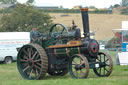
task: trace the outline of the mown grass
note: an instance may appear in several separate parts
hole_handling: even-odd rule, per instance
[[[112,76],[106,77],[97,77],[91,69],[88,77],[89,78],[83,79],[76,79],[70,78],[72,77],[68,74],[64,76],[58,76],[56,77],[50,76],[47,74],[45,78],[42,80],[26,80],[22,78],[18,72],[17,68],[16,63],[13,63],[8,65],[2,64],[0,66],[0,85],[128,85],[128,66],[114,66],[113,71],[111,75]]]
[[[90,72],[88,78],[84,79],[76,79],[70,78],[72,77],[68,74],[64,76],[59,76],[53,77],[55,76],[50,76],[47,74],[45,78],[42,80],[26,80],[22,78],[18,72],[17,68],[16,63],[13,63],[8,65],[2,64],[0,66],[0,85],[30,85],[28,84],[33,85],[128,85],[128,66],[120,66],[114,65],[113,71],[111,75],[112,76],[106,77],[97,77],[91,69],[90,68]],[[114,61],[116,57],[115,57],[117,53],[112,51],[113,52],[107,52],[109,55],[110,53]]]

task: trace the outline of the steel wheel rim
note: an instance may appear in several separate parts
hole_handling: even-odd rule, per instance
[[[70,59],[69,64],[69,69],[70,75],[74,78],[81,78],[79,79],[83,78],[86,78],[88,76],[89,70],[89,65],[87,60],[85,56],[81,55],[77,54],[79,55],[75,55]],[[78,66],[79,67],[80,66],[79,70],[77,67]]]
[[[41,63],[42,65],[42,63],[40,55],[35,47],[34,47],[30,45],[27,45],[25,46],[19,50],[23,50],[24,51],[19,51],[18,55],[17,64],[19,71],[23,78],[24,77],[26,79],[32,80],[37,79],[38,79],[42,71]],[[22,55],[21,57],[19,56]],[[30,52],[31,50],[31,54]]]
[[[96,74],[96,75],[101,77],[108,76],[111,74],[113,67],[113,65],[112,58],[108,55],[104,53],[100,52],[98,55],[98,58],[97,56],[96,62],[100,62],[102,64],[97,68],[95,68],[93,69]]]

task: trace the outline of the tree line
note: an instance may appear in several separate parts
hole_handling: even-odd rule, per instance
[[[36,9],[31,5],[25,4],[21,4],[17,3],[15,7],[11,12],[12,13],[5,13],[1,14],[0,25],[0,31],[3,32],[16,32],[29,31],[33,28],[31,27],[37,27],[40,32],[45,32],[49,31],[50,28],[52,24],[52,22],[51,18],[48,14]]]
[[[16,0],[0,0],[1,3],[4,4],[15,4],[19,2]],[[25,3],[31,4],[35,1],[33,0],[27,0],[27,2]]]
[[[51,9],[53,10],[45,9],[40,9],[41,11],[49,13],[81,13],[80,9],[76,9],[78,10],[74,9],[76,10],[72,9]],[[89,13],[94,14],[108,14],[109,10],[102,10],[96,9],[93,11],[89,11]]]

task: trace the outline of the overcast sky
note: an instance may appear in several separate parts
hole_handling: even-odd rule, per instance
[[[35,0],[34,5],[43,6],[60,6],[61,5],[65,8],[71,8],[76,5],[89,6],[94,6],[98,8],[106,8],[110,6],[110,5],[119,4],[121,4],[119,3],[123,0]],[[19,2],[24,3],[28,0],[18,0]]]

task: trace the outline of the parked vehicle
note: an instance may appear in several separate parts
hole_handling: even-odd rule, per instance
[[[17,52],[16,48],[22,47],[24,44],[28,44],[30,41],[30,33],[28,32],[0,32],[0,61],[4,62],[6,64],[12,63],[12,61],[16,61]]]

